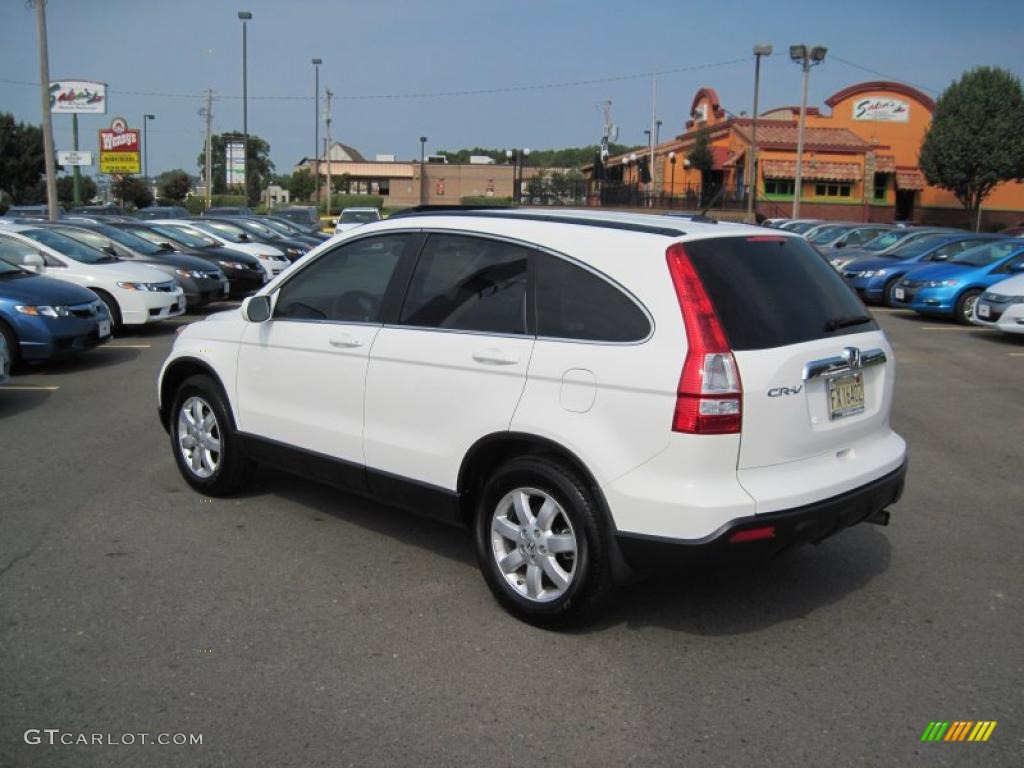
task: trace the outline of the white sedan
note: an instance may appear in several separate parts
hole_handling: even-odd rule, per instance
[[[0,239],[16,245],[19,255],[17,265],[30,271],[90,289],[104,302],[115,327],[123,325],[141,325],[184,314],[186,301],[181,285],[162,272],[151,267],[121,261],[115,257],[92,248],[45,226],[6,224],[0,229]]]
[[[275,277],[290,265],[283,252],[276,247],[264,243],[252,241],[242,237],[245,233],[236,227],[218,222],[215,223],[198,219],[154,219],[147,223],[173,227],[193,236],[211,240],[220,246],[256,257],[267,275],[268,280]]]
[[[971,320],[975,324],[996,329],[1009,334],[1024,334],[1024,274],[1018,274],[992,286],[978,298],[974,306]]]

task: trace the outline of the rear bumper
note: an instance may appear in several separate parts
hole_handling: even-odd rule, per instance
[[[899,500],[903,490],[907,466],[905,461],[897,470],[857,488],[834,497],[792,509],[745,517],[730,521],[708,536],[698,540],[669,539],[625,533],[615,534],[619,550],[630,567],[637,571],[668,570],[683,567],[771,557],[799,544],[816,543],[844,529],[865,521]],[[730,540],[738,533],[773,526],[771,537],[734,543]]]

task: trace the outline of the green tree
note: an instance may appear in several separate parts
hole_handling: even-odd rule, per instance
[[[153,196],[148,184],[137,176],[121,176],[113,185],[113,191],[116,198],[121,201],[124,206],[132,205],[136,208],[143,208],[153,204]]]
[[[308,168],[304,168],[292,174],[289,181],[288,190],[291,198],[296,201],[302,200],[303,201],[309,200],[315,189],[315,182],[311,172]]]
[[[45,173],[45,165],[43,135],[41,127],[15,121],[11,113],[0,113],[0,188],[12,198],[15,204],[31,204],[45,201],[45,186],[42,187],[42,198],[39,197],[40,180]]]
[[[347,173],[343,173],[339,175],[332,175],[332,179],[331,186],[334,193],[350,194],[351,189],[351,175]]]
[[[577,168],[592,163],[595,156],[600,150],[599,145],[587,145],[589,146],[542,150],[531,150],[528,160],[528,165],[540,167]],[[451,163],[468,163],[470,156],[488,156],[500,165],[508,162],[505,149],[475,147],[471,149],[462,149],[454,151],[442,150],[437,153],[446,156]],[[609,151],[612,156],[640,148],[617,144],[609,144]]]
[[[549,187],[548,172],[544,169],[539,169],[526,181],[526,195],[527,199],[523,201],[529,203],[546,201]]]
[[[248,202],[254,204],[259,202],[262,190],[267,186],[274,173],[274,165],[269,156],[270,144],[254,134],[249,134],[246,155],[246,191]],[[234,191],[241,195],[244,190],[228,188],[226,176],[226,143],[234,141],[241,142],[245,136],[239,132],[222,133],[211,136],[212,158],[212,194],[223,194]],[[197,159],[197,167],[205,170],[205,152],[201,151]]]
[[[184,201],[191,189],[193,180],[184,169],[175,169],[161,173],[157,180],[158,190],[160,197],[178,202]]]
[[[1003,68],[979,67],[967,72],[943,92],[938,99],[930,127],[922,143],[918,161],[929,184],[951,191],[969,214],[971,226],[977,226],[979,209],[985,199],[999,183],[1024,177],[1024,89],[1019,78]]]
[[[708,197],[710,173],[713,167],[713,156],[711,150],[708,131],[706,127],[702,127],[697,133],[692,147],[687,155],[691,167],[699,171],[701,176],[700,195],[698,206],[702,205],[704,198]]]
[[[73,189],[73,176],[68,175],[58,177],[57,182],[57,193],[59,202],[65,206],[73,205],[74,198]],[[98,190],[96,183],[91,177],[82,175],[81,180],[81,198],[83,202],[87,202],[96,197]],[[40,186],[44,199],[45,197],[45,182],[41,182]]]

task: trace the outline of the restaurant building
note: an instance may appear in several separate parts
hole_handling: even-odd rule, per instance
[[[827,112],[815,107],[806,108],[800,217],[873,222],[910,221],[933,224],[965,225],[965,211],[952,193],[929,185],[918,165],[918,153],[935,108],[934,100],[919,90],[898,82],[874,81],[850,85],[826,99]],[[683,133],[654,148],[654,163],[638,152],[609,158],[605,166],[606,182],[646,190],[655,200],[693,208],[706,190],[717,191],[716,205],[741,207],[749,188],[753,119],[724,110],[713,88],[703,87],[693,97]],[[799,108],[789,106],[767,110],[757,120],[756,210],[763,217],[789,217],[792,209],[798,140]],[[1009,182],[999,185],[983,203],[982,229],[1015,225],[1024,221],[1024,183]],[[700,173],[685,161],[701,129],[706,129],[714,164],[702,190]]]

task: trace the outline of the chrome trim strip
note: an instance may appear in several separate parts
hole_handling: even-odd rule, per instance
[[[862,351],[854,347],[846,347],[841,355],[810,361],[804,365],[802,377],[804,381],[815,378],[829,376],[884,364],[887,362],[887,356],[884,350],[877,348]]]

